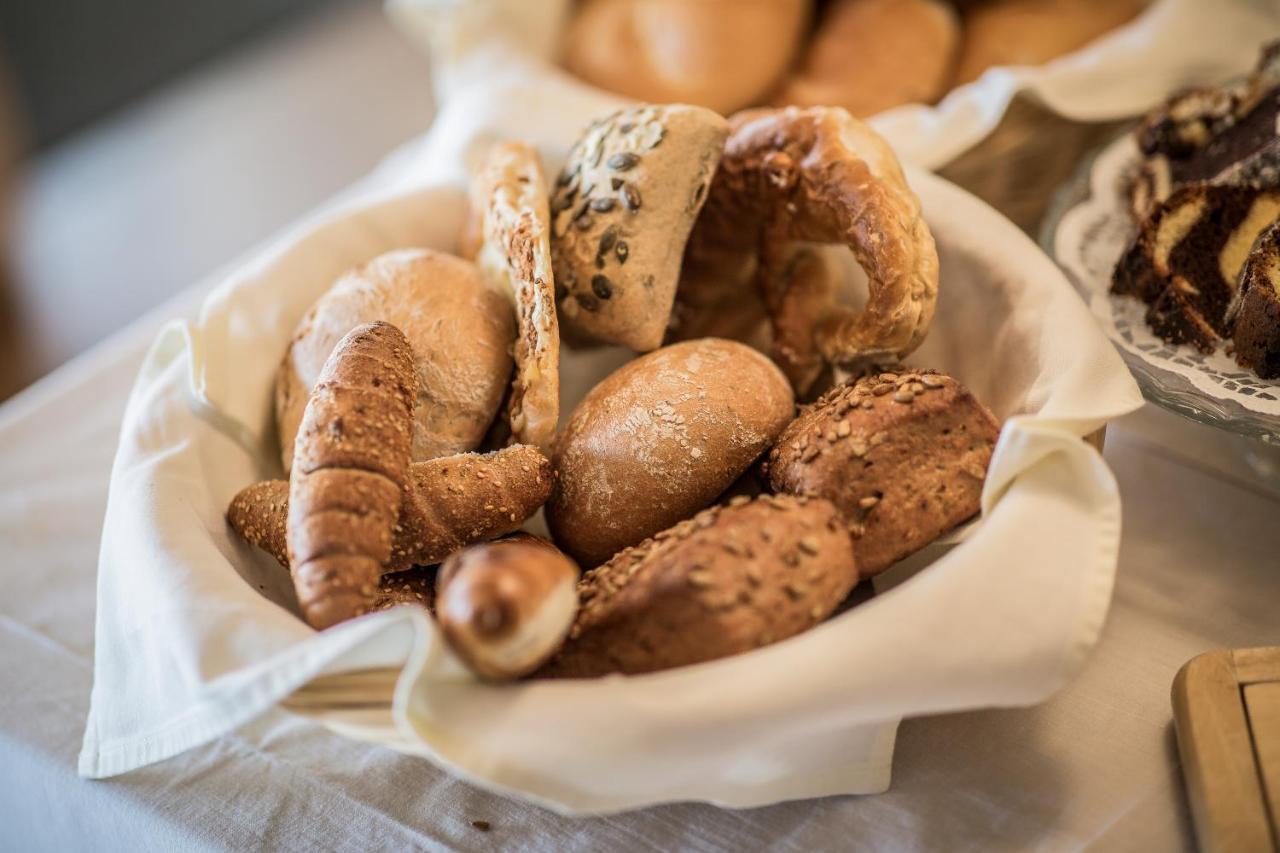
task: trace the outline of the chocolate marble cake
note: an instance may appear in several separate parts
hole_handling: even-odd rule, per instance
[[[1131,186],[1130,201],[1135,219],[1141,221],[1156,205],[1170,197],[1179,187],[1198,182],[1256,185],[1266,187],[1280,186],[1280,134],[1276,128],[1280,112],[1280,40],[1264,49],[1256,69],[1249,77],[1223,87],[1197,88],[1176,96],[1146,118],[1137,130],[1137,138],[1144,160]]]
[[[1226,314],[1236,292],[1237,280],[1258,234],[1280,218],[1280,189],[1261,189],[1250,186],[1195,184],[1180,188],[1154,207],[1113,273],[1113,293],[1136,296],[1148,304],[1146,320],[1156,334],[1172,343],[1191,343],[1206,353],[1213,352],[1220,341],[1232,335]]]
[[[1252,369],[1262,378],[1280,378],[1280,221],[1272,224],[1259,235],[1240,274],[1238,291],[1225,319],[1232,330],[1236,361],[1242,366]]]

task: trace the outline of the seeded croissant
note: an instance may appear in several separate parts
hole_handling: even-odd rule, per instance
[[[402,333],[392,325],[379,322],[356,327],[341,340],[330,355],[307,404],[296,441],[290,479],[286,534],[291,571],[304,617],[315,628],[324,628],[369,611],[381,575],[392,556],[392,543],[410,470],[413,404],[418,392],[412,351]]]
[[[385,573],[401,572],[414,565],[433,565],[467,544],[494,539],[515,530],[547,500],[553,483],[550,463],[535,447],[518,445],[487,454],[462,454],[410,464],[411,487],[393,535],[391,553]],[[288,483],[283,480],[266,480],[244,488],[232,499],[227,512],[228,521],[236,532],[249,543],[263,549],[287,567],[286,521],[288,510]]]

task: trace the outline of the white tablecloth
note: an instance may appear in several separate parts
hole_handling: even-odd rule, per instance
[[[1170,720],[1169,685],[1180,663],[1209,648],[1279,643],[1280,564],[1276,556],[1279,497],[1235,474],[1237,446],[1229,437],[1148,408],[1112,427],[1105,452],[1120,481],[1126,508],[1115,604],[1098,650],[1074,684],[1038,708],[974,712],[905,722],[900,730],[891,791],[878,797],[833,797],[734,813],[703,805],[676,805],[605,818],[569,819],[482,792],[417,759],[345,740],[280,711],[204,748],[111,781],[85,782],[74,772],[91,685],[95,565],[111,457],[128,386],[161,318],[195,309],[196,290],[0,407],[0,766],[0,850],[291,849],[521,848],[528,849],[754,849],[908,848],[998,850],[1101,848],[1171,850],[1192,845]]]

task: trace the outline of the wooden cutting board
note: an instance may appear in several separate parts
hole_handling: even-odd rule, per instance
[[[1203,851],[1255,851],[1280,850],[1280,646],[1263,648],[1214,651],[1198,656],[1183,666],[1173,682],[1172,698],[1177,739],[1199,844]]]

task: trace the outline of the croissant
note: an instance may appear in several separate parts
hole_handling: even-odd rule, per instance
[[[380,322],[357,326],[340,341],[328,358],[307,404],[295,444],[285,533],[292,576],[304,617],[313,627],[324,628],[368,611],[384,569],[391,559],[393,534],[401,514],[402,495],[409,480],[413,408],[418,389],[412,351],[402,332],[392,325]]]
[[[515,530],[548,499],[552,485],[551,463],[533,446],[517,445],[487,454],[467,453],[410,464],[410,491],[405,497],[399,522],[393,531],[391,556],[383,570],[387,574],[407,570],[410,566],[436,564],[458,549],[472,543],[497,538]],[[233,529],[248,542],[268,552],[285,567],[289,565],[286,530],[289,496],[288,482],[282,480],[267,480],[248,486],[233,497],[226,516]]]

